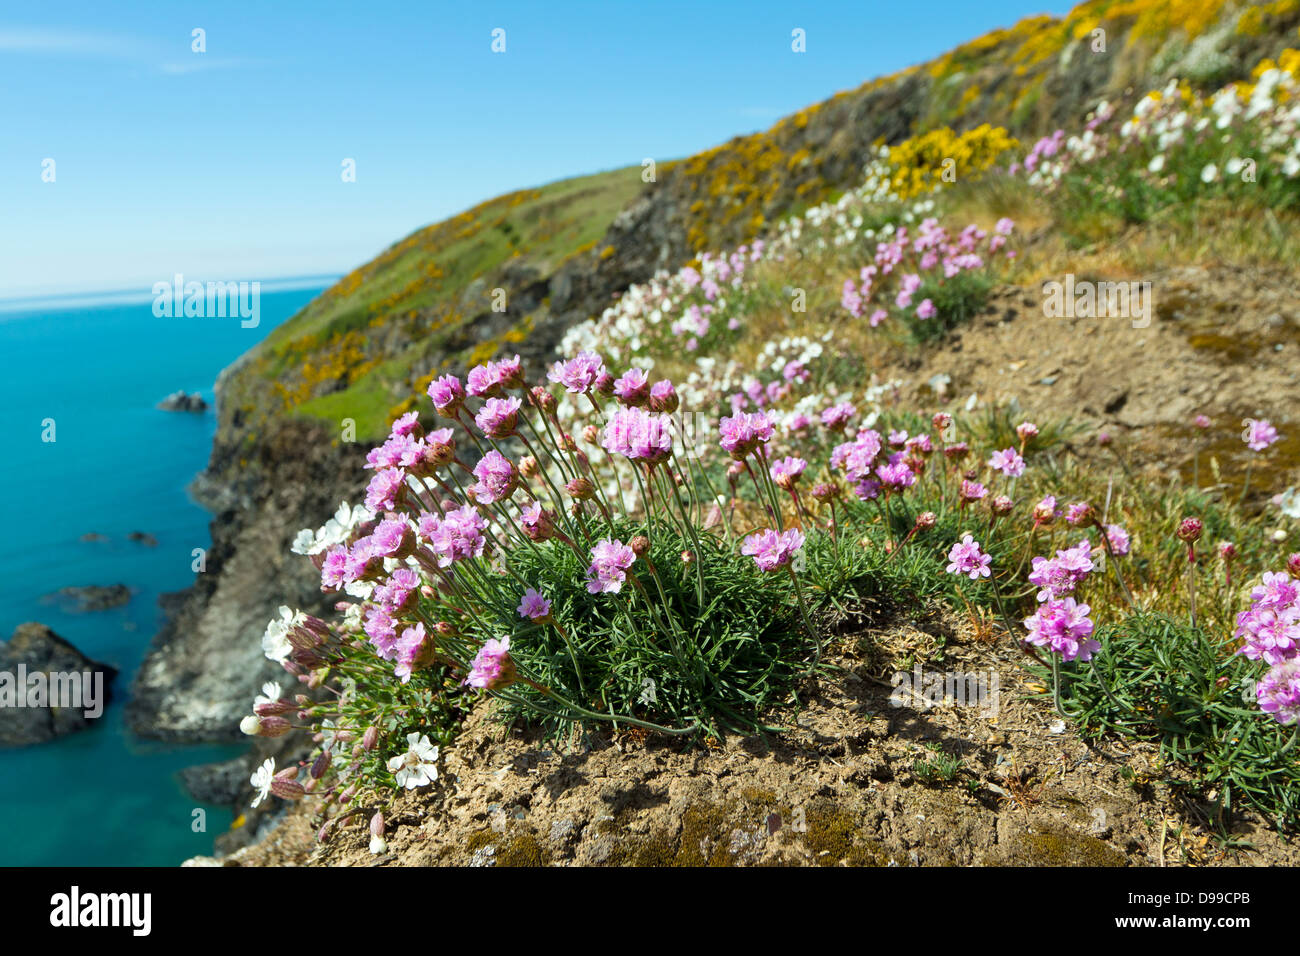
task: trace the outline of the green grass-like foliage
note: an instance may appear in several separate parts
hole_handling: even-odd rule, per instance
[[[1157,742],[1164,757],[1191,770],[1201,790],[1217,789],[1216,812],[1222,815],[1244,804],[1272,819],[1278,827],[1295,827],[1300,820],[1300,766],[1293,751],[1281,752],[1296,731],[1262,717],[1254,700],[1253,685],[1263,666],[1234,653],[1222,637],[1165,614],[1135,614],[1098,629],[1103,651],[1089,665],[1068,672],[1063,679],[1063,703],[1066,713],[1095,734],[1110,732]]]

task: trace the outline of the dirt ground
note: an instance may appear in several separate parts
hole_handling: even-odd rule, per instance
[[[565,750],[492,720],[490,701],[475,712],[455,746],[444,752],[440,778],[431,788],[399,795],[386,810],[388,852],[371,855],[366,815],[319,845],[310,802],[293,807],[265,840],[220,861],[226,865],[900,865],[1276,865],[1300,863],[1300,851],[1255,818],[1240,819],[1231,829],[1235,850],[1213,838],[1205,807],[1161,770],[1154,747],[1115,740],[1089,746],[1057,720],[1049,701],[1020,666],[1021,654],[1004,643],[986,644],[944,612],[870,629],[870,639],[846,638],[832,677],[809,684],[789,733],[730,738],[697,752],[628,734],[603,736]],[[983,701],[948,699],[936,707],[895,688],[891,676],[943,646],[943,672],[984,676]]]
[[[1045,316],[1042,288],[1004,287],[997,290],[983,314],[930,348],[915,353],[879,373],[883,379],[897,378],[909,383],[902,396],[907,406],[935,409],[942,396],[957,405],[976,393],[982,405],[1017,402],[1027,416],[1044,420],[1069,418],[1088,427],[1076,442],[1088,445],[1104,430],[1138,463],[1160,463],[1189,477],[1193,452],[1200,443],[1203,463],[1216,456],[1229,484],[1250,456],[1256,458],[1251,486],[1275,493],[1300,482],[1300,428],[1295,425],[1300,404],[1300,299],[1295,274],[1284,270],[1221,266],[1212,268],[1180,267],[1143,276],[1151,283],[1152,314],[1146,327],[1137,329],[1129,318],[1049,318]],[[1243,418],[1270,418],[1284,436],[1265,456],[1252,456],[1241,440]],[[1191,423],[1199,413],[1210,417],[1214,426],[1202,435]],[[947,376],[948,382],[933,382],[935,376]]]

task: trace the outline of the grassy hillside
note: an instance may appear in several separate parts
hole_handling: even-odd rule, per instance
[[[511,328],[498,338],[473,343],[465,361],[476,361],[474,346],[495,348],[520,340],[531,323],[530,312],[541,304],[524,289],[533,277],[551,275],[568,259],[593,250],[615,215],[641,189],[640,166],[571,179],[494,198],[454,217],[415,232],[343,278],[277,330],[245,359],[244,372],[224,397],[251,418],[290,413],[337,421],[353,417],[363,437],[383,428],[398,390],[408,392],[414,379],[440,364],[466,337],[465,325],[493,308],[493,289],[504,289]]]
[[[1248,78],[1250,66],[1296,43],[1300,0],[1090,0],[1060,19],[1040,15],[989,33],[935,59],[811,105],[770,128],[675,162],[661,163],[656,183],[643,184],[639,165],[508,194],[414,233],[344,278],[253,351],[222,381],[222,426],[214,466],[244,461],[268,421],[289,415],[327,422],[334,435],[351,418],[361,439],[375,437],[432,374],[475,364],[505,349],[545,359],[566,327],[601,311],[613,296],[661,268],[676,268],[701,251],[732,247],[769,232],[784,219],[860,185],[863,166],[882,142],[892,145],[915,182],[893,184],[901,193],[920,192],[950,158],[961,177],[988,167],[1014,145],[1063,125],[1071,129],[1099,100],[1123,101],[1176,77],[1196,91]],[[494,289],[505,290],[505,311],[492,311]]]

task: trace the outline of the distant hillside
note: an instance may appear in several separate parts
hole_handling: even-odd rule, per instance
[[[1100,99],[1133,97],[1176,76],[1204,89],[1248,75],[1249,66],[1295,42],[1300,0],[1251,3],[1222,0],[1092,0],[1061,19],[1041,15],[987,34],[927,63],[870,82],[786,117],[765,132],[742,137],[684,160],[660,163],[655,183],[643,184],[640,165],[511,193],[411,235],[344,278],[271,336],[223,379],[220,446],[242,446],[272,418],[288,414],[327,420],[356,419],[363,437],[377,434],[429,373],[470,365],[506,348],[542,356],[555,342],[560,327],[601,308],[610,296],[661,267],[675,267],[699,250],[730,247],[764,232],[773,222],[856,184],[872,145],[897,142],[945,126],[960,132],[982,124],[1005,127],[1017,136],[1034,135],[1076,121]],[[506,312],[491,311],[492,292],[506,290]],[[217,467],[243,459],[218,453]]]

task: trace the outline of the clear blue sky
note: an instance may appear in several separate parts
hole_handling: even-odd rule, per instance
[[[735,135],[766,128],[782,116],[881,74],[923,61],[988,30],[1036,13],[1065,13],[1065,0],[959,0],[824,2],[477,2],[307,2],[232,0],[211,3],[47,1],[0,8],[0,297],[149,286],[180,271],[189,279],[252,279],[345,272],[415,229],[505,191],[587,172],[687,155]],[[356,159],[357,182],[344,184],[339,176],[344,158]],[[806,30],[807,53],[791,53],[791,30]],[[506,53],[491,53],[491,30],[506,29]],[[195,27],[205,30],[206,53],[190,51]],[[42,183],[42,161],[55,160],[55,183]]]

